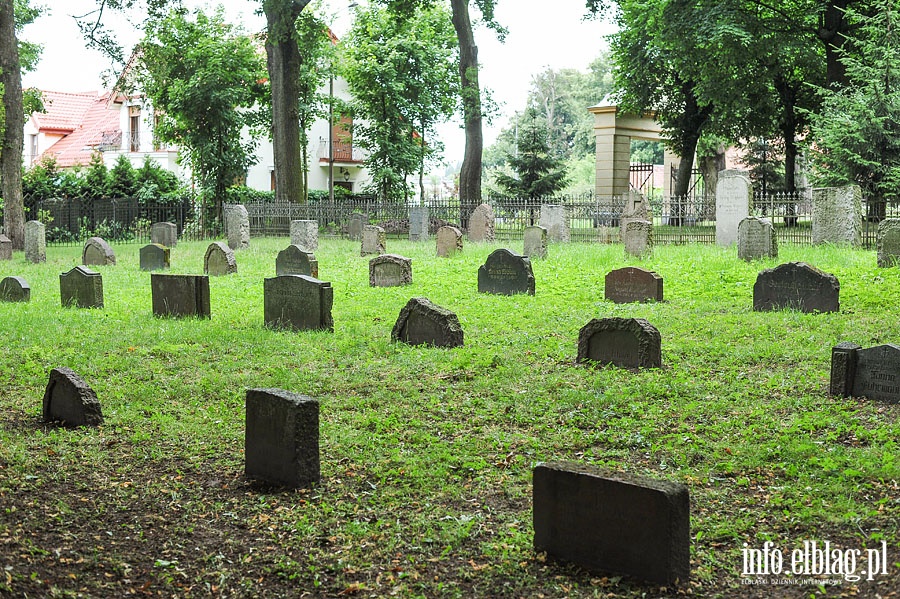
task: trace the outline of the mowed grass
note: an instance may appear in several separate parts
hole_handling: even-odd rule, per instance
[[[785,246],[776,261],[742,262],[733,247],[661,246],[645,261],[626,258],[621,245],[551,244],[548,259],[533,261],[537,295],[495,296],[477,293],[477,269],[499,244],[467,244],[461,256],[436,259],[433,244],[388,239],[388,250],[413,260],[413,285],[372,289],[358,242],[323,238],[316,253],[320,277],[334,286],[334,333],[272,331],[263,326],[263,278],[275,276],[275,257],[288,239],[252,239],[250,249],[237,253],[238,274],[210,279],[212,319],[160,319],[151,313],[150,274],[139,270],[138,245],[114,245],[119,264],[101,268],[106,307],[96,311],[61,307],[58,275],[80,263],[80,248],[50,247],[47,264],[29,265],[21,253],[0,265],[0,276],[22,276],[31,285],[31,303],[0,305],[0,591],[15,596],[298,596],[546,597],[739,596],[868,594],[896,590],[900,576],[900,464],[896,461],[899,405],[827,396],[831,347],[843,340],[867,346],[900,342],[900,269],[876,269],[874,252],[830,247]],[[620,576],[601,576],[549,561],[532,549],[531,472],[536,462],[576,461],[683,483],[691,491],[691,582],[666,591]],[[277,387],[320,399],[322,482],[313,489],[287,492],[250,485],[243,477],[244,395],[247,388]],[[788,552],[806,540],[830,541],[844,548],[888,547],[890,576],[833,587],[742,587],[742,549],[772,541]],[[644,317],[661,331],[663,368],[637,372],[575,365],[578,330],[594,317]],[[753,313],[752,290],[758,271],[789,261],[805,261],[839,278],[842,310],[835,314]],[[40,424],[41,401],[50,368],[70,366],[98,393],[106,422],[100,429],[67,430]],[[390,343],[390,331],[407,300],[421,295],[459,315],[466,346],[449,350]],[[604,300],[604,275],[627,264],[655,270],[665,280],[665,303],[616,305]],[[201,274],[207,242],[181,243],[172,250],[172,273]]]

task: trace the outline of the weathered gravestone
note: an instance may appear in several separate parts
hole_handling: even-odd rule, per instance
[[[305,487],[317,483],[320,477],[319,426],[319,402],[314,398],[278,389],[248,389],[245,398],[245,476],[250,479],[293,488]]]
[[[390,287],[406,285],[412,283],[412,263],[411,259],[399,255],[391,254],[383,254],[370,260],[369,265],[369,282],[371,287]]]
[[[61,302],[64,307],[72,306],[80,308],[102,308],[104,304],[103,296],[102,275],[83,266],[78,266],[60,275],[60,286]]]
[[[523,255],[529,258],[545,258],[547,254],[547,240],[548,236],[547,229],[541,226],[530,226],[525,228],[524,232],[523,251]]]
[[[363,256],[375,254],[382,254],[386,252],[386,235],[385,231],[382,227],[373,225],[366,225],[363,229],[362,234],[360,255]]]
[[[877,249],[877,265],[881,268],[887,268],[900,265],[900,219],[894,218],[882,220],[879,224],[877,231],[876,245]]]
[[[304,330],[324,330],[333,331],[332,307],[333,303],[333,289],[330,283],[306,275],[284,275],[264,279],[264,320],[267,327],[288,329],[297,331]]]
[[[12,242],[6,235],[0,234],[0,260],[11,260],[13,256]]]
[[[413,206],[409,208],[409,241],[425,241],[429,238],[430,216],[428,206]]]
[[[822,271],[803,262],[790,262],[759,273],[753,289],[753,311],[770,311],[782,309],[793,309],[808,313],[817,312],[839,312],[839,295],[840,287],[838,279],[833,275]]]
[[[26,260],[32,263],[41,263],[46,261],[46,242],[45,227],[43,223],[34,220],[26,222],[25,227],[25,236],[24,245]]]
[[[15,276],[10,276],[3,279],[0,283],[0,301],[15,302],[26,302],[30,301],[30,286],[23,278]]]
[[[114,252],[107,242],[99,237],[91,237],[86,242],[83,248],[82,257],[82,264],[86,266],[104,266],[116,264],[116,257]]]
[[[296,244],[292,244],[277,254],[276,261],[276,276],[293,274],[310,276],[314,278],[318,278],[318,263],[314,255],[311,251],[307,251],[304,247]]]
[[[64,367],[51,370],[48,383],[43,398],[43,422],[60,422],[65,426],[71,427],[86,426],[97,426],[103,424],[103,417],[100,403],[95,393],[82,378],[69,368]]]
[[[249,247],[250,235],[250,228],[249,215],[246,207],[240,204],[231,204],[224,207],[225,228],[228,245],[232,250],[242,250]]]
[[[174,248],[177,244],[177,225],[170,222],[158,222],[152,224],[150,233],[151,243],[155,244],[159,244],[168,248]]]
[[[210,244],[205,254],[204,261],[204,273],[213,276],[219,276],[237,273],[237,266],[234,252],[229,246],[222,242],[217,241]]]
[[[663,301],[663,278],[655,272],[636,267],[625,267],[609,272],[605,278],[605,298],[615,303],[626,303],[655,301],[659,302]]]
[[[607,214],[600,219],[604,222],[616,222],[619,228],[620,239],[624,240],[626,227],[629,222],[636,221],[648,221],[652,222],[652,215],[649,202],[643,194],[636,192],[629,192],[625,198],[621,214],[618,219],[613,215]]]
[[[431,345],[437,347],[458,347],[463,345],[463,331],[456,315],[451,311],[436,305],[426,298],[412,298],[403,308],[392,330],[391,337],[394,342],[402,342],[411,345]]]
[[[170,268],[170,248],[158,243],[153,243],[142,247],[139,251],[139,259],[140,269],[147,271],[164,270]]]
[[[738,226],[738,258],[747,261],[763,258],[776,258],[778,254],[777,237],[771,221],[767,219],[751,216],[741,220]]]
[[[565,208],[564,206],[556,205],[542,204],[540,210],[539,225],[543,227],[547,230],[549,239],[554,242],[562,242],[566,243],[570,241],[570,230]]]
[[[463,251],[463,236],[461,231],[455,227],[446,225],[439,228],[436,234],[436,255],[439,257],[449,257]]]
[[[211,318],[210,301],[209,277],[205,275],[184,275],[153,273],[151,277],[152,311],[155,316],[188,317]]]
[[[614,318],[593,319],[580,329],[578,341],[577,363],[590,362],[602,365],[609,364],[625,368],[658,368],[662,367],[661,354],[661,337],[659,331],[645,319],[637,318]]]
[[[290,223],[290,231],[291,245],[297,245],[309,252],[315,251],[318,247],[318,222],[314,220],[292,220]]]
[[[812,240],[814,244],[821,244],[826,243],[859,246],[862,242],[862,200],[860,188],[854,184],[838,188],[822,188],[813,190],[812,221]]]
[[[478,292],[504,295],[511,295],[524,293],[535,295],[535,281],[529,258],[517,254],[505,248],[501,248],[492,252],[478,271]]]
[[[652,254],[653,248],[653,227],[652,222],[641,220],[630,220],[622,226],[622,234],[625,251],[627,255],[641,258]]]
[[[470,242],[492,242],[495,238],[495,216],[492,208],[488,205],[483,203],[475,208],[469,217],[468,230],[468,237]]]
[[[900,404],[900,346],[893,344],[886,344],[864,349],[854,343],[842,342],[832,349],[830,393],[836,396],[866,397],[873,400]]]
[[[368,224],[368,215],[360,213],[353,213],[349,216],[348,231],[348,235],[350,240],[358,241],[362,239],[363,228]]]
[[[535,551],[545,551],[549,557],[574,564],[596,573],[619,573],[663,585],[688,581],[690,574],[690,504],[688,488],[681,484],[598,468],[590,465],[560,462],[538,464],[533,471],[533,522]]]
[[[738,241],[738,227],[741,221],[749,216],[752,193],[752,185],[747,171],[733,170],[724,170],[719,173],[716,189],[716,243],[720,246],[730,246]]]

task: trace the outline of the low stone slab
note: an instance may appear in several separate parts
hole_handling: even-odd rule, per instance
[[[174,248],[177,244],[177,225],[170,222],[158,222],[152,224],[150,233],[151,243],[161,245],[169,248]]]
[[[529,258],[546,258],[547,254],[547,246],[548,232],[546,228],[542,226],[530,226],[525,228],[523,239],[523,255]]]
[[[82,259],[82,264],[88,266],[104,266],[116,264],[116,257],[113,250],[106,241],[99,237],[91,237],[86,242],[83,248]]]
[[[213,276],[220,276],[237,273],[237,265],[234,252],[226,243],[217,241],[209,245],[204,258],[204,273]]]
[[[533,471],[533,511],[534,545],[536,551],[545,551],[549,557],[575,564],[592,572],[624,574],[653,583],[665,585],[686,582],[690,575],[690,503],[688,489],[684,485],[580,464],[556,462],[538,464]]]
[[[535,295],[535,280],[529,258],[517,254],[505,248],[500,248],[491,253],[478,271],[478,292],[505,295],[524,294]]]
[[[266,327],[285,328],[296,331],[305,330],[324,330],[333,331],[332,307],[333,303],[333,289],[329,283],[304,275],[284,275],[264,279],[264,318]]]
[[[78,266],[60,275],[60,288],[61,302],[64,307],[93,308],[102,308],[104,304],[102,278],[101,274],[82,266]]]
[[[475,208],[469,218],[468,229],[467,229],[469,241],[474,242],[493,242],[495,238],[495,216],[492,208],[487,204],[482,204]]]
[[[638,302],[663,301],[663,278],[655,272],[637,267],[625,267],[609,272],[605,278],[605,298],[615,303],[631,303]]]
[[[369,265],[369,282],[371,287],[390,287],[407,285],[412,282],[412,260],[403,256],[392,254],[383,254],[370,260]]]
[[[0,301],[13,302],[26,302],[30,301],[30,287],[23,277],[11,276],[3,279],[0,283]]]
[[[778,254],[777,236],[770,220],[751,216],[739,221],[737,234],[738,258],[747,261],[764,258],[776,258]]]
[[[306,487],[317,483],[320,478],[319,427],[319,402],[314,398],[278,389],[248,389],[245,398],[245,476],[250,479],[292,488]]]
[[[152,273],[151,278],[152,308],[154,316],[169,317],[194,317],[207,319],[211,317],[210,302],[209,277],[205,275],[183,275]]]
[[[25,234],[24,245],[26,260],[32,263],[41,263],[46,261],[46,237],[44,224],[39,221],[32,221],[25,222]]]
[[[446,225],[439,228],[436,234],[436,255],[439,257],[449,257],[463,251],[463,236],[461,231],[455,227]]]
[[[360,255],[365,256],[375,254],[382,254],[386,252],[386,234],[384,228],[374,225],[366,225],[362,231],[361,250]]]
[[[837,278],[833,275],[822,271],[803,262],[790,262],[759,273],[753,289],[753,311],[772,311],[782,309],[793,309],[808,313],[819,312],[839,312],[839,296],[840,286]]]
[[[292,220],[290,223],[290,236],[292,245],[297,245],[309,252],[315,251],[318,247],[318,222],[314,220]]]
[[[302,245],[292,244],[277,254],[276,261],[276,276],[294,274],[310,276],[314,278],[318,278],[318,263],[314,255],[311,251],[307,251]]]
[[[887,268],[900,265],[900,219],[892,218],[881,221],[878,226],[876,242],[877,254],[877,266],[881,268]]]
[[[12,242],[6,235],[0,234],[0,260],[11,260],[13,256]]]
[[[577,363],[589,362],[601,365],[610,364],[625,368],[658,368],[662,367],[661,354],[661,337],[659,331],[645,319],[637,318],[615,318],[593,319],[580,330],[578,340]]]
[[[865,349],[853,343],[843,342],[832,348],[830,391],[832,395],[851,397],[866,397],[873,400],[900,404],[900,346],[893,344],[885,344]]]
[[[153,243],[143,247],[139,251],[139,259],[140,269],[147,271],[164,270],[170,268],[170,249],[162,244]]]
[[[391,337],[392,341],[406,343],[410,345],[431,345],[437,347],[458,347],[463,345],[464,337],[462,328],[456,315],[451,311],[436,305],[426,298],[411,298],[402,310],[392,330]]]
[[[103,424],[103,417],[100,403],[95,393],[79,375],[69,368],[64,367],[51,370],[48,383],[43,398],[43,422],[60,422],[67,427],[90,426],[97,426]]]

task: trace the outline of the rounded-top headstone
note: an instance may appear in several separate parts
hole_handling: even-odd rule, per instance
[[[760,272],[753,287],[753,311],[769,311],[783,309],[793,309],[808,313],[817,312],[839,312],[839,296],[840,286],[837,278],[803,262],[791,262]]]
[[[64,367],[51,370],[48,384],[43,399],[43,418],[45,422],[61,422],[66,426],[72,427],[85,426],[97,426],[103,423],[103,418],[100,403],[95,393],[79,375],[69,368]]]
[[[882,220],[878,227],[876,244],[877,250],[877,266],[880,268],[887,268],[900,265],[900,219],[894,218]]]
[[[246,207],[241,204],[225,205],[225,229],[229,247],[234,250],[242,250],[249,247],[250,235],[250,228],[249,215]]]
[[[0,301],[17,302],[26,302],[30,301],[30,286],[22,277],[12,276],[3,279],[0,283]]]
[[[406,285],[412,283],[412,260],[406,257],[394,254],[383,254],[370,260],[369,265],[369,272],[370,286],[375,287],[390,287]]]
[[[580,330],[578,340],[577,362],[591,362],[601,365],[610,364],[625,368],[658,368],[662,367],[661,352],[661,337],[659,331],[645,319],[612,317],[592,320]]]
[[[777,238],[772,223],[767,219],[750,216],[741,221],[738,226],[738,258],[747,261],[763,258],[775,258],[778,254]]]
[[[461,231],[455,227],[446,225],[439,228],[436,234],[436,255],[439,257],[448,257],[463,251],[463,236]]]
[[[206,252],[204,260],[204,272],[209,275],[216,276],[232,274],[237,272],[237,266],[234,252],[228,245],[223,242],[218,241],[210,244]]]
[[[478,292],[505,295],[524,294],[535,295],[535,281],[529,258],[517,254],[505,248],[500,248],[491,253],[478,271]]]
[[[92,237],[87,240],[83,249],[82,258],[82,264],[88,266],[103,266],[116,264],[116,257],[114,252],[107,242],[103,239],[99,237]]]
[[[306,275],[314,278],[318,278],[318,263],[313,253],[300,245],[292,244],[277,254],[276,261],[276,275]],[[292,221],[295,222],[306,222],[304,221]]]
[[[487,204],[484,203],[475,208],[469,218],[468,229],[468,237],[471,242],[492,242],[495,238],[495,216],[492,208]]]

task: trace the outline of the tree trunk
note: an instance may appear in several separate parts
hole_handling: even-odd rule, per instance
[[[459,180],[459,192],[461,215],[461,225],[467,229],[469,215],[482,201],[481,185],[482,181],[482,153],[483,149],[482,112],[478,74],[478,64],[477,51],[468,10],[468,0],[451,0],[452,20],[459,41],[460,53],[460,77],[466,145]]]
[[[0,195],[3,199],[4,231],[11,241],[14,250],[24,250],[24,226],[25,220],[22,190],[22,162],[24,138],[24,114],[20,65],[15,27],[14,0],[0,0],[0,83],[3,87],[3,108],[5,112],[5,126],[0,153]]]
[[[700,107],[694,94],[694,84],[689,81],[682,81],[681,86],[685,104],[680,120],[678,140],[678,152],[680,159],[677,170],[672,202],[670,224],[677,226],[683,224],[684,209],[687,205],[696,148],[703,129],[711,112],[711,106]]]
[[[819,27],[817,31],[818,38],[823,42],[826,59],[826,79],[828,87],[843,87],[847,82],[845,65],[840,61],[841,51],[846,40],[847,24],[844,14],[848,6],[853,0],[831,0],[826,5],[823,12],[819,16]]]

